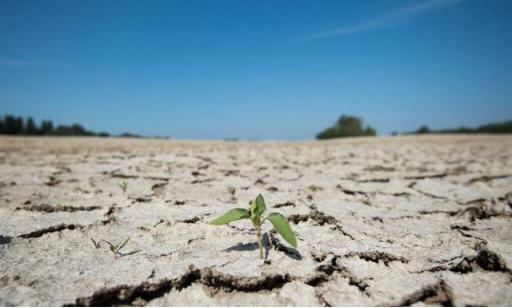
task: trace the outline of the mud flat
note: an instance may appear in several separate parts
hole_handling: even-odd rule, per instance
[[[217,142],[81,138],[0,138],[0,305],[413,305],[512,305],[512,136],[436,136],[350,139],[322,142]],[[268,204],[288,217],[298,238],[298,250],[291,248],[278,236],[269,231],[264,238],[267,262],[259,261],[254,232],[247,220],[216,228],[206,223],[213,217],[233,207],[244,207],[259,193],[263,193]],[[121,241],[131,237],[121,256],[115,259],[107,247],[95,248],[90,238]]]

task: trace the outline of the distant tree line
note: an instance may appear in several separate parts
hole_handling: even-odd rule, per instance
[[[9,135],[22,135],[33,136],[44,135],[67,136],[96,136],[107,137],[111,134],[104,132],[97,133],[85,129],[82,125],[78,124],[54,126],[53,122],[49,120],[43,120],[39,126],[30,116],[25,120],[19,116],[6,115],[0,118],[0,134]]]
[[[462,127],[451,129],[431,130],[428,126],[424,125],[419,128],[413,132],[408,132],[404,134],[501,134],[512,133],[512,120],[507,121],[495,123],[491,123],[479,126],[475,128]]]
[[[342,115],[334,125],[317,134],[316,139],[323,139],[340,138],[347,137],[370,136],[375,136],[377,133],[375,129],[369,126],[363,127],[363,122],[361,118],[354,116]]]

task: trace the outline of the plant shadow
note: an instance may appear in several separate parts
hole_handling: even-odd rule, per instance
[[[265,249],[265,260],[266,258],[267,260],[270,249],[272,248],[275,250],[280,251],[284,253],[289,257],[296,260],[302,260],[302,256],[298,250],[292,247],[286,246],[281,243],[278,239],[274,237],[272,233],[268,232],[264,233],[262,237],[263,245]]]
[[[253,251],[258,249],[258,244],[255,242],[251,243],[239,243],[224,250],[225,251],[229,252],[232,251]]]
[[[267,260],[271,249],[277,250],[282,252],[289,257],[296,260],[302,260],[302,257],[299,251],[294,248],[286,246],[280,243],[280,241],[268,233],[264,233],[262,237],[262,242],[264,250],[264,259]],[[259,249],[257,242],[245,243],[239,243],[223,250],[227,252],[234,251],[240,251],[238,252],[247,251],[254,251]]]
[[[135,254],[142,251],[143,250],[135,250],[127,253],[123,253],[119,252],[118,253],[119,258]]]

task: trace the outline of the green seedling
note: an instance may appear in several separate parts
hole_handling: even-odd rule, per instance
[[[271,222],[275,230],[291,245],[296,248],[297,244],[295,236],[288,223],[288,220],[281,214],[276,212],[270,213],[267,217],[263,218],[263,215],[266,209],[265,201],[261,193],[251,204],[250,209],[236,208],[231,210],[219,217],[211,221],[210,224],[215,225],[223,225],[235,221],[243,219],[250,219],[256,230],[259,249],[259,258],[263,260],[263,252],[261,230],[262,225],[267,219]]]
[[[127,181],[123,181],[123,182],[119,184],[119,187],[124,191],[122,192],[126,193],[128,185],[128,182]]]
[[[130,239],[131,238],[128,238],[122,242],[119,242],[119,243],[115,245],[108,241],[103,239],[101,239],[98,241],[96,241],[92,238],[90,238],[94,245],[96,249],[100,248],[100,244],[103,242],[109,245],[110,249],[114,256],[115,257],[117,257],[121,255],[120,250],[127,244]]]

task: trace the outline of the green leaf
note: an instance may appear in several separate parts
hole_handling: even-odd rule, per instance
[[[221,225],[229,223],[233,221],[239,220],[241,219],[250,218],[250,214],[248,210],[240,208],[236,208],[227,212],[221,216],[209,222],[209,224],[216,225]]]
[[[269,215],[268,218],[274,227],[275,230],[290,244],[294,247],[296,248],[297,244],[295,236],[290,226],[289,225],[287,220],[282,214],[274,212]]]
[[[110,242],[104,239],[100,239],[98,242],[98,246],[101,242],[103,242],[107,243],[110,247],[110,248],[113,252],[113,248],[115,248],[115,245],[114,245]]]
[[[116,253],[120,251],[128,242],[130,239],[131,238],[127,238],[125,241],[119,244],[118,245],[115,250],[116,250]]]
[[[264,212],[266,208],[264,199],[262,195],[260,193],[252,204],[251,207],[251,215],[254,219],[255,217],[260,218]]]
[[[92,238],[90,238],[94,245],[96,249],[100,248],[100,246],[98,242],[97,242]]]

